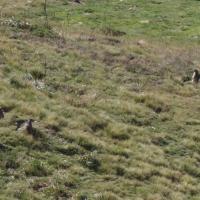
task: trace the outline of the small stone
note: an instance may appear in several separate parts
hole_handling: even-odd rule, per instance
[[[137,43],[137,45],[143,46],[146,45],[146,41],[144,40],[139,40]]]
[[[145,24],[149,24],[149,20],[141,20],[140,23]]]

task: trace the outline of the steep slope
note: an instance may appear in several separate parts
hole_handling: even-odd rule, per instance
[[[173,199],[198,199],[200,194],[200,172],[199,168],[200,156],[199,152],[200,142],[200,108],[199,103],[200,91],[199,87],[183,81],[190,78],[194,68],[198,67],[200,61],[198,9],[200,2],[193,0],[189,2],[185,0],[167,1],[156,0],[152,1],[127,0],[121,1],[116,0],[106,1],[85,0],[80,3],[64,0],[52,0],[47,3],[48,21],[46,21],[42,3],[38,0],[34,1],[15,1],[1,0],[0,5],[1,10],[0,43],[0,106],[4,111],[4,117],[0,119],[0,199],[97,199],[101,200],[120,199]],[[20,128],[16,131],[16,123],[27,119],[33,119],[33,131],[28,131]]]

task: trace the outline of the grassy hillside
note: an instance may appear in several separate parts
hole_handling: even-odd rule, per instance
[[[48,27],[45,18],[42,0],[30,1],[18,0],[14,2],[10,0],[0,0],[0,106],[5,112],[5,117],[0,119],[0,199],[5,200],[55,199],[94,200],[196,200],[200,199],[200,106],[199,102],[200,94],[200,86],[183,81],[191,77],[193,69],[199,67],[200,61],[200,28],[199,11],[200,1],[196,0],[92,0],[84,0],[79,4],[69,0],[48,0]],[[30,134],[25,130],[16,130],[16,122],[22,119],[35,119],[33,125],[35,134]]]

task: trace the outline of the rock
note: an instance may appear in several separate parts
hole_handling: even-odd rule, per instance
[[[149,24],[149,20],[141,20],[140,23],[145,24]]]
[[[33,80],[33,85],[39,90],[41,90],[45,88],[45,83],[43,81],[35,80],[34,82]]]
[[[142,40],[137,41],[137,45],[141,46],[145,46],[146,45],[146,41],[141,39]]]

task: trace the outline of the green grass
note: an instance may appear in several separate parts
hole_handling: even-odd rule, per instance
[[[199,53],[199,7],[200,1],[194,0],[189,1],[183,0],[154,0],[150,1],[138,0],[109,1],[103,0],[84,0],[80,5],[67,0],[51,0],[48,5],[49,27],[44,27],[45,21],[42,2],[38,0],[29,3],[21,0],[14,1],[0,0],[0,11],[0,105],[5,111],[5,118],[0,119],[0,199],[70,199],[85,200],[89,199],[106,200],[130,199],[145,200],[175,200],[198,200],[200,195],[200,173],[199,169],[200,153],[200,124],[199,87],[183,81],[191,77],[193,69],[198,67],[200,62]],[[31,135],[24,130],[16,131],[16,120],[31,118],[37,121],[33,123],[35,134]],[[138,40],[144,40],[144,44],[139,44]]]

